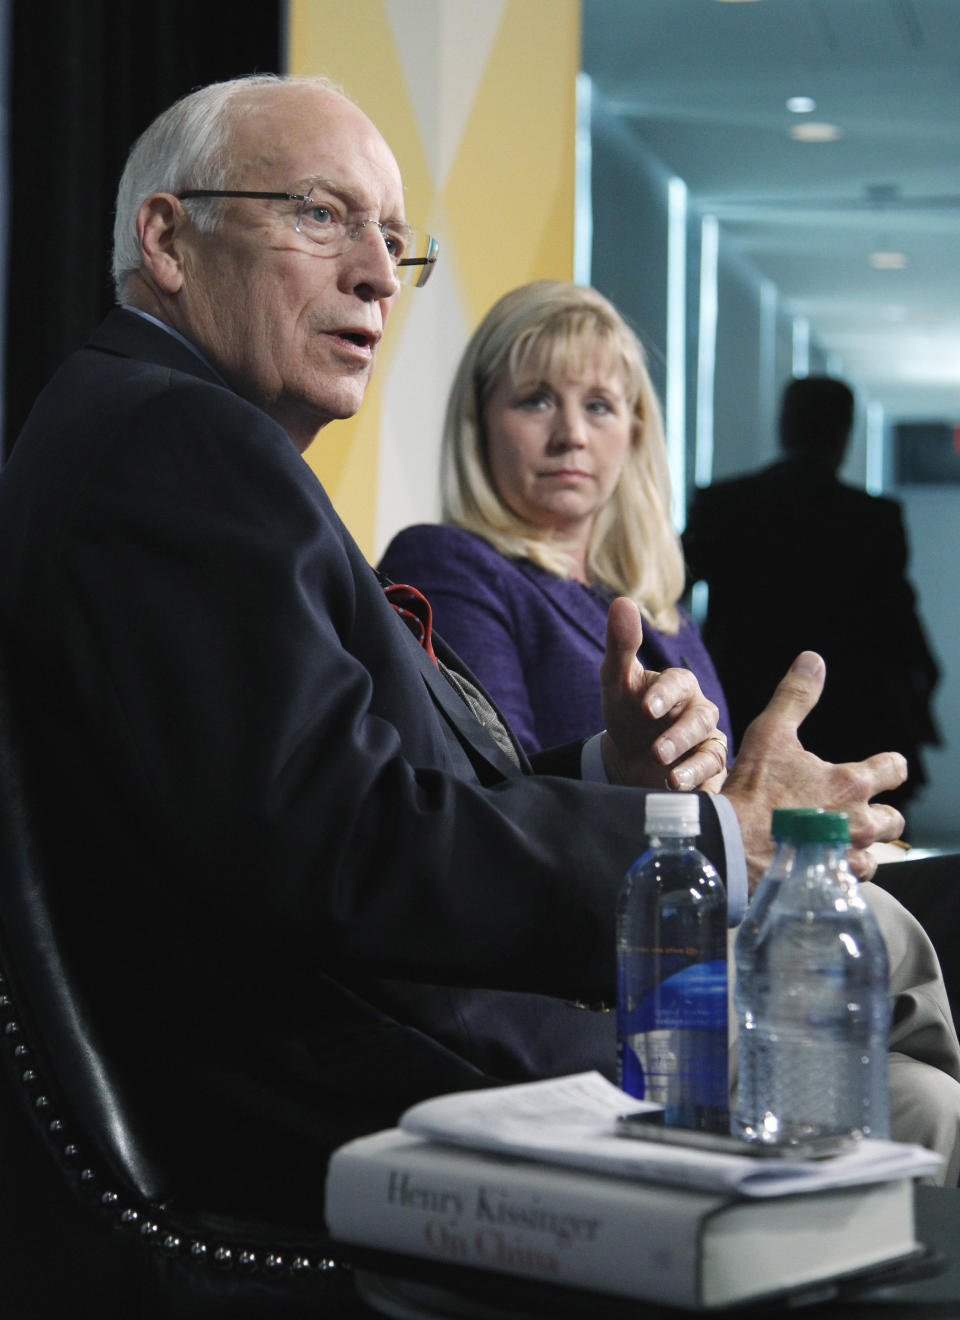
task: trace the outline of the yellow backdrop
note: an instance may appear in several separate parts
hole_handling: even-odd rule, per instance
[[[374,559],[400,526],[437,518],[437,457],[444,400],[458,357],[471,330],[498,295],[534,277],[571,278],[573,267],[575,84],[579,63],[579,0],[356,0],[290,0],[287,65],[291,73],[330,75],[370,115],[395,151],[404,178],[408,221],[440,238],[441,258],[426,290],[402,289],[382,348],[376,376],[358,418],[326,427],[306,455],[365,553]]]

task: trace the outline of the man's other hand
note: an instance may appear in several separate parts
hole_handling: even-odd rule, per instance
[[[740,822],[751,890],[765,869],[774,850],[769,830],[774,807],[820,808],[848,813],[852,844],[848,857],[854,873],[867,880],[876,868],[876,860],[866,851],[872,843],[898,838],[904,826],[903,816],[891,806],[870,803],[875,794],[897,787],[906,777],[906,760],[897,752],[884,752],[859,762],[836,764],[824,761],[802,748],[797,731],[804,718],[813,709],[823,689],[826,671],[823,659],[814,652],[802,652],[780,682],[769,704],[747,728],[722,792],[732,802]]]
[[[702,694],[696,676],[686,668],[670,668],[661,673],[644,669],[636,655],[642,640],[642,621],[636,604],[624,596],[613,600],[608,616],[605,654],[601,670],[603,708],[606,727],[602,744],[604,764],[611,783],[658,789],[719,791],[726,774],[726,738],[717,728],[718,708]]]

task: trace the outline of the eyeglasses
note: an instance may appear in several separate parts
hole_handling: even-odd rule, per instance
[[[420,288],[427,282],[438,257],[439,242],[431,235],[395,221],[379,222],[370,217],[359,219],[347,215],[337,201],[325,196],[264,191],[192,189],[175,194],[182,201],[204,198],[245,198],[299,202],[295,230],[333,256],[345,252],[351,243],[359,239],[370,223],[379,229],[395,268],[398,282]]]

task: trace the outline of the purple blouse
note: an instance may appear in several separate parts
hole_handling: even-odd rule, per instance
[[[427,524],[410,527],[394,537],[379,566],[392,580],[415,586],[430,600],[436,632],[454,649],[487,691],[528,752],[559,745],[597,733],[603,726],[599,672],[605,644],[606,616],[612,594],[553,574],[525,560],[509,560],[479,536],[455,527]],[[728,713],[719,679],[692,618],[682,612],[678,634],[661,633],[644,619],[640,661],[647,668],[687,667],[697,676],[702,690],[720,709],[719,725],[732,742]]]

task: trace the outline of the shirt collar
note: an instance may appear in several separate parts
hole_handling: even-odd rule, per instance
[[[136,307],[124,304],[122,309],[146,320],[173,337],[193,353],[217,378],[226,388],[231,388],[222,375],[198,349],[194,344],[178,331],[166,323],[146,311]]]

